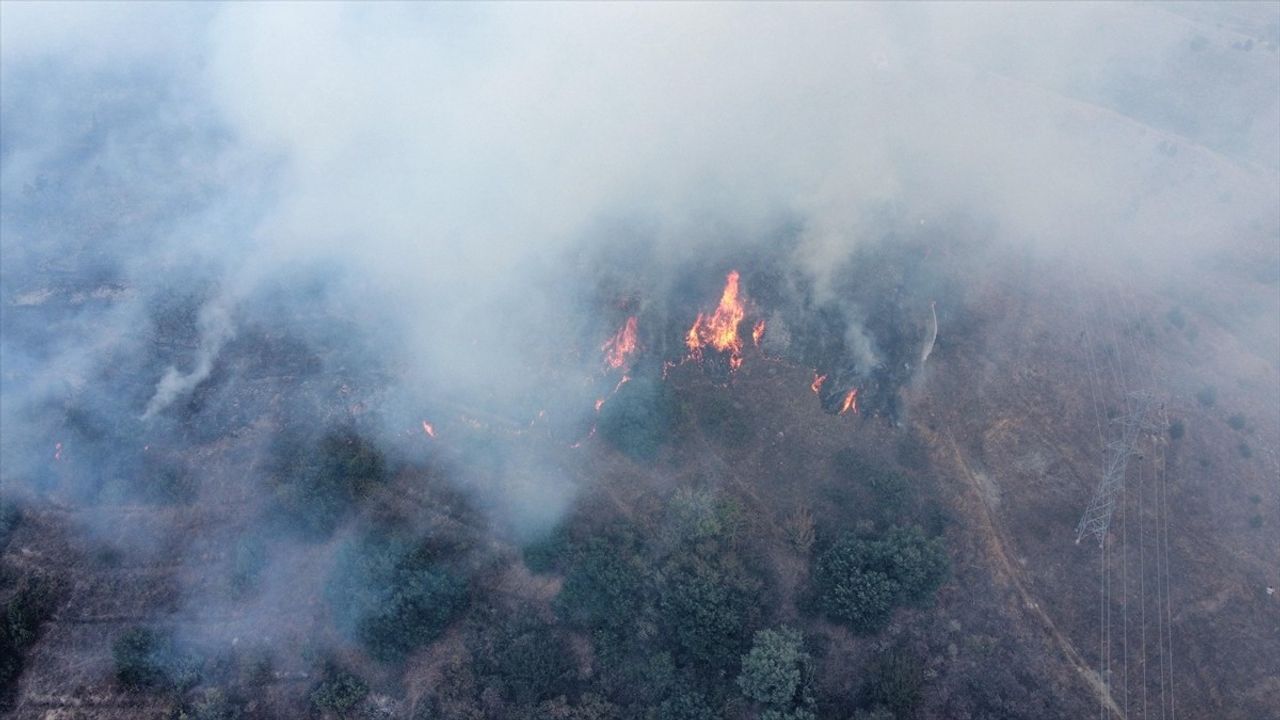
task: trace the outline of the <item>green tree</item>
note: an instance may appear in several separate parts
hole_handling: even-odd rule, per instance
[[[435,639],[463,608],[467,598],[467,583],[445,565],[440,551],[427,541],[414,542],[395,533],[376,532],[344,547],[340,554],[327,594],[339,625],[356,636],[375,658],[386,661],[397,661],[413,650]]]
[[[820,609],[832,619],[845,623],[858,632],[875,632],[887,622],[895,606],[928,601],[947,576],[949,565],[944,548],[939,540],[926,538],[918,528],[893,527],[883,538],[869,539],[846,535],[820,556],[813,571]]]
[[[809,704],[806,685],[810,670],[811,659],[803,647],[803,638],[799,632],[791,628],[783,627],[777,630],[767,629],[755,633],[753,645],[743,658],[741,672],[737,679],[738,686],[747,697],[774,710],[786,711]]]

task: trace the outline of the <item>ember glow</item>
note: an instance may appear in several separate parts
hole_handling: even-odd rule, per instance
[[[843,415],[844,414],[851,411],[857,415],[857,389],[853,388],[847,393],[843,401],[839,414]]]
[[[755,347],[759,347],[765,331],[766,325],[764,320],[760,320],[754,325],[752,333],[753,343]]]
[[[623,327],[611,338],[602,345],[601,349],[605,354],[605,361],[608,366],[614,369],[622,369],[628,362],[628,358],[637,349],[636,324],[636,317],[632,316],[627,318]]]
[[[432,424],[424,420],[422,423],[422,427],[426,435],[432,439],[436,438],[436,432]]]
[[[63,445],[60,441],[55,444],[55,452],[53,458],[56,462],[61,460]]]
[[[827,377],[826,375],[822,375],[815,372],[814,375],[814,379],[810,386],[811,390],[815,393],[820,393],[821,388]]]
[[[730,368],[737,369],[741,363],[742,340],[738,333],[738,328],[745,315],[745,309],[739,295],[739,273],[735,270],[728,274],[720,302],[715,312],[708,316],[700,312],[686,336],[686,344],[690,351],[690,357],[700,360],[703,347],[709,346],[718,351],[730,353]],[[763,332],[762,324],[759,331]]]

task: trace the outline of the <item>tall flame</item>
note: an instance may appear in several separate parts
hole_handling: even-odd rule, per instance
[[[857,414],[857,389],[853,388],[847,393],[843,401],[839,414],[842,415],[850,411]]]
[[[686,336],[686,344],[690,351],[691,356],[697,359],[701,357],[701,349],[707,345],[717,350],[730,353],[730,367],[736,369],[741,363],[742,340],[738,333],[738,327],[745,317],[745,310],[739,295],[739,273],[735,270],[728,274],[720,302],[714,313],[709,316],[700,313]]]
[[[758,348],[765,331],[766,325],[764,320],[759,320],[753,328],[752,335],[754,346]]]
[[[635,316],[630,316],[616,334],[602,345],[601,349],[605,354],[605,361],[608,366],[614,369],[622,368],[627,362],[629,356],[637,349],[637,321]]]
[[[814,379],[810,386],[811,390],[815,393],[820,393],[821,388],[827,377],[826,375],[820,375],[815,370]]]

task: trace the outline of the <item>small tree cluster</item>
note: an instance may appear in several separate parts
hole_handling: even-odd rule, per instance
[[[949,564],[943,545],[939,540],[926,538],[918,527],[894,527],[881,538],[870,539],[847,535],[838,541],[819,557],[814,569],[814,580],[819,608],[830,618],[846,624],[856,632],[873,632],[884,626],[898,605],[928,601],[949,573]]]

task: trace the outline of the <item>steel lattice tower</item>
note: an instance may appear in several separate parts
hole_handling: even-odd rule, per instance
[[[1103,476],[1077,527],[1077,544],[1088,534],[1093,534],[1101,545],[1106,535],[1115,507],[1117,498],[1124,489],[1128,460],[1135,452],[1143,433],[1158,429],[1152,417],[1155,404],[1151,394],[1144,392],[1130,393],[1130,409],[1128,413],[1110,421],[1120,427],[1120,437],[1106,444]]]

